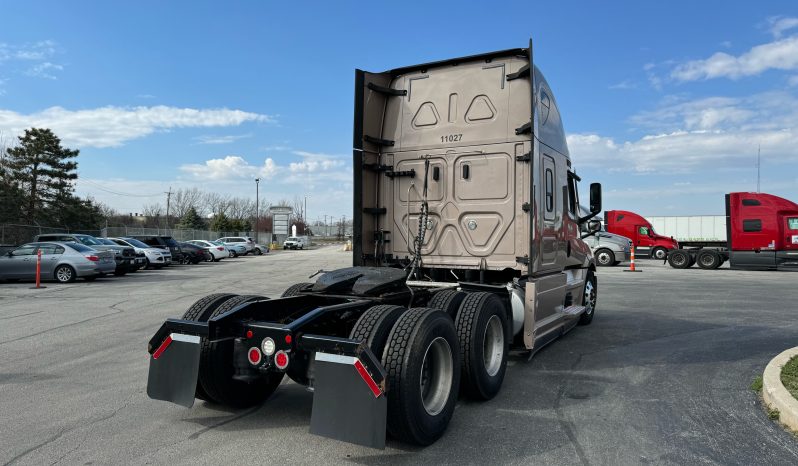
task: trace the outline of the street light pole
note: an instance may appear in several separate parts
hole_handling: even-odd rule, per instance
[[[259,220],[259,184],[260,178],[255,178],[256,186],[256,210],[255,215],[256,213],[255,224],[255,241],[256,245],[258,242]]]

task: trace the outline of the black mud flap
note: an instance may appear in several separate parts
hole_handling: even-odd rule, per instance
[[[197,383],[200,357],[200,336],[171,333],[151,355],[150,362],[147,389],[148,396],[153,399],[168,401],[187,407],[193,406],[195,399],[195,392]]]
[[[314,393],[310,432],[314,434],[364,446],[381,449],[385,449],[387,402],[384,392],[384,373],[376,375],[377,381],[361,361],[356,357],[317,352],[315,357],[314,382]]]

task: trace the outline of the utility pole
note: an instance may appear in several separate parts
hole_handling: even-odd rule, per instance
[[[761,144],[759,144],[758,147],[757,168],[757,193],[760,193],[760,182],[761,160]]]
[[[167,194],[167,201],[166,222],[166,226],[168,230],[169,228],[169,219],[170,209],[171,191],[171,187],[170,187],[168,192],[164,193]]]
[[[307,194],[306,196],[305,194],[304,199],[303,218],[305,223],[306,231],[309,220],[309,218],[307,214]],[[307,232],[304,233],[307,234]]]
[[[256,186],[256,201],[255,224],[255,243],[258,244],[258,235],[259,227],[258,229],[259,221],[259,184],[260,178],[255,178]]]
[[[324,218],[324,226],[325,236],[329,236],[329,232],[327,226],[327,216],[325,213]]]

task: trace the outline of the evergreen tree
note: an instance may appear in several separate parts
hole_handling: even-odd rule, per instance
[[[205,223],[199,215],[194,207],[190,207],[183,216],[176,228],[183,229],[188,229],[201,230],[205,228]]]
[[[231,231],[232,227],[230,219],[222,212],[214,217],[212,221],[210,226],[211,230],[221,232],[226,232]]]
[[[78,201],[76,205],[81,206],[81,201],[72,195],[74,189],[71,182],[77,178],[77,164],[73,159],[79,154],[79,150],[72,150],[62,147],[60,139],[49,129],[33,128],[25,130],[25,135],[19,137],[19,145],[8,149],[4,164],[11,179],[17,181],[25,196],[22,212],[27,220],[32,221],[42,218],[42,211],[50,207],[56,207],[54,204],[57,199],[61,202],[65,200]]]

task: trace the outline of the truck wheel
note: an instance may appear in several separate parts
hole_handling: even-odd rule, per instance
[[[690,255],[688,252],[681,250],[671,251],[668,255],[668,262],[673,268],[680,269],[684,269],[688,268],[692,265],[691,262]]]
[[[720,255],[713,251],[708,250],[706,251],[702,251],[697,257],[697,263],[700,268],[705,269],[714,269],[718,268],[721,264],[721,260]]]
[[[60,283],[69,283],[73,282],[76,278],[76,273],[74,269],[68,265],[64,264],[57,267],[54,272],[54,278]]]
[[[395,438],[401,441],[421,445],[430,445],[443,435],[454,412],[460,381],[460,362],[456,332],[451,317],[442,311],[428,308],[413,308],[402,314],[391,331],[381,361],[387,372],[387,431]]]
[[[496,294],[485,292],[468,293],[460,306],[455,323],[458,335],[462,367],[461,389],[472,399],[487,400],[493,398],[501,388],[506,368],[509,341],[507,337],[508,320],[507,311],[501,299]]]
[[[394,325],[406,308],[395,305],[378,305],[371,307],[364,312],[357,321],[349,336],[350,339],[365,342],[367,345],[377,357],[381,357],[390,332]]]
[[[615,257],[614,253],[610,250],[605,248],[603,248],[596,251],[595,255],[598,266],[612,266],[615,262]]]
[[[233,362],[234,354],[234,342],[230,340],[211,342],[204,338],[201,342],[201,349],[199,373],[199,381],[204,391],[211,400],[223,405],[239,408],[246,408],[264,401],[269,398],[278,387],[284,376],[283,372],[271,372],[252,382],[247,382],[234,379],[235,369]],[[207,321],[231,310],[236,306],[245,302],[264,298],[256,295],[235,296],[225,301],[207,317]]]
[[[455,290],[446,290],[435,293],[427,304],[427,307],[434,308],[442,310],[451,316],[454,321],[455,318],[462,302],[465,298],[467,294],[463,292]]]
[[[664,260],[667,254],[667,250],[665,248],[661,247],[654,247],[651,253],[651,258],[659,260]]]
[[[588,325],[592,322],[597,301],[597,281],[593,271],[589,269],[585,281],[585,286],[583,294],[583,305],[585,309],[584,313],[580,316],[579,325]]]
[[[207,315],[214,311],[215,309],[227,300],[237,295],[226,293],[215,293],[207,296],[197,301],[183,314],[182,319],[185,320],[201,322],[207,321]],[[207,401],[212,401],[202,387],[198,379],[194,397]]]
[[[314,284],[311,283],[304,282],[298,283],[293,285],[288,288],[282,293],[281,297],[291,297],[300,295],[302,291],[308,289]]]

